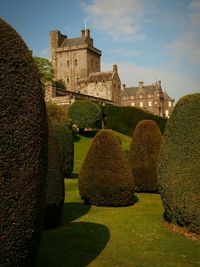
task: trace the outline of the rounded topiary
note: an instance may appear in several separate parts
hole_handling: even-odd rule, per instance
[[[134,179],[135,187],[135,191],[140,192],[156,192],[158,189],[156,170],[157,168],[157,158],[159,153],[162,137],[159,128],[155,122],[151,120],[141,120],[137,125],[133,134],[132,142],[131,142],[129,158],[132,171]]]
[[[69,127],[70,123],[71,123],[64,109],[54,103],[47,103],[47,108],[49,124],[51,124],[51,131],[54,132],[54,135],[57,140],[59,144],[59,148],[62,155],[62,169],[65,177],[70,177],[71,174],[73,170],[74,164],[74,146],[73,135],[72,131]]]
[[[121,149],[120,144],[115,135],[111,130],[102,130],[94,137],[93,141],[86,157],[83,164],[80,172],[78,184],[81,197],[86,203],[90,203],[95,205],[106,206],[124,206],[131,205],[135,202],[133,201],[134,193],[134,188],[133,179],[130,167],[127,160],[123,154]]]
[[[200,234],[200,173],[200,93],[186,96],[179,100],[174,109],[171,116],[168,120],[164,134],[164,139],[162,144],[158,162],[158,173],[159,189],[165,210],[165,218],[182,226],[187,226],[192,231]]]
[[[61,220],[62,210],[63,208],[65,195],[64,178],[62,167],[62,156],[60,152],[59,145],[56,136],[55,136],[53,131],[51,131],[51,125],[49,125],[49,131],[48,154],[48,167],[47,176],[46,178],[47,182],[45,196],[45,211],[43,228],[46,229],[57,226],[60,222]]]
[[[99,105],[91,101],[87,100],[77,100],[71,105],[68,111],[68,114],[71,119],[72,119],[74,125],[75,123],[80,129],[89,128],[100,128],[100,121],[102,117],[102,114],[101,109]]]
[[[1,209],[0,222],[0,266],[6,267],[15,266],[33,266],[35,260],[42,224],[42,220],[44,201],[44,194],[45,178],[47,162],[47,129],[46,112],[40,79],[31,54],[21,37],[18,34],[12,27],[0,19],[0,141],[0,205]]]

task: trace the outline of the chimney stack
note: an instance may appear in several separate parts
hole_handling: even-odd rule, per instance
[[[89,29],[85,29],[85,36],[89,38],[90,38],[90,30]]]
[[[139,87],[142,88],[144,83],[143,81],[139,81]]]
[[[113,71],[116,72],[117,72],[117,65],[113,65]]]
[[[81,32],[81,36],[84,37],[85,37],[85,29],[82,29]]]

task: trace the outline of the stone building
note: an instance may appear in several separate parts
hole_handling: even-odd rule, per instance
[[[171,98],[166,92],[162,90],[161,84],[161,80],[151,85],[144,85],[143,81],[140,81],[138,87],[125,87],[125,85],[123,85],[122,93],[121,98],[121,105],[124,106],[133,106],[142,108],[162,117],[169,117],[174,105],[174,99]]]
[[[50,60],[55,70],[56,79],[62,79],[65,83],[66,89],[67,91],[80,92],[80,93],[97,97],[101,97],[103,99],[107,99],[112,101],[114,105],[120,105],[121,95],[121,82],[118,74],[116,65],[113,66],[113,70],[108,72],[101,72],[101,51],[93,46],[93,40],[90,36],[90,29],[85,29],[81,31],[81,37],[75,38],[67,38],[67,36],[61,34],[60,31],[54,31],[50,32]]]

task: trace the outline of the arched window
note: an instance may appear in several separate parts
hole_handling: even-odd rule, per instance
[[[75,66],[77,66],[77,59],[75,59]]]
[[[67,60],[67,66],[69,66],[69,60]]]

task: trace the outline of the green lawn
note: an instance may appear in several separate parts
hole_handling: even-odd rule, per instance
[[[99,207],[83,205],[78,193],[77,182],[77,178],[66,179],[66,198],[63,216],[63,224],[56,229],[50,230],[43,233],[37,264],[37,267],[42,267],[46,266],[51,267],[57,266],[64,267],[88,266],[99,267],[115,267],[128,266],[126,267],[149,266],[168,267],[200,266],[200,240],[191,240],[180,234],[172,232],[165,227],[162,216],[163,210],[159,195],[155,194],[136,194],[137,197],[136,202],[133,206],[121,208],[113,208]],[[75,143],[75,166],[74,173],[78,174],[83,159],[88,149],[92,138],[86,137],[80,137]],[[123,148],[127,150],[130,140],[121,134]]]

